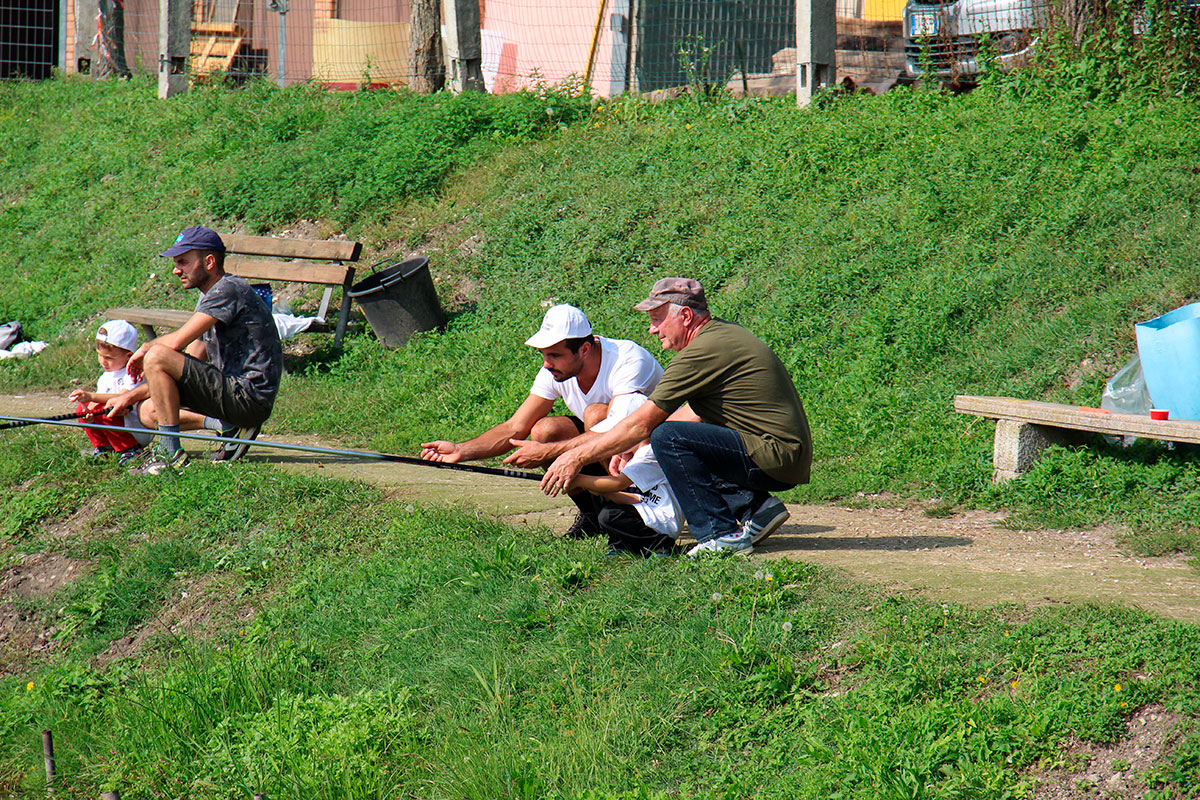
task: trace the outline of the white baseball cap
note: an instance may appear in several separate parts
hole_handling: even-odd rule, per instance
[[[118,319],[108,321],[101,326],[96,335],[96,340],[130,351],[135,351],[138,346],[138,333],[135,327],[127,321]]]
[[[592,328],[586,316],[577,308],[568,304],[560,304],[550,308],[546,313],[539,331],[525,341],[526,345],[536,348],[550,347],[566,339],[581,338],[591,335]]]
[[[609,431],[620,421],[648,402],[648,396],[637,392],[617,396],[610,402],[608,415],[602,420],[596,424],[591,429],[593,433],[603,433]]]

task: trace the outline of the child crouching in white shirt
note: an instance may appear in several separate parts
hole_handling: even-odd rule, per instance
[[[138,335],[134,326],[124,320],[111,320],[101,326],[97,332],[95,345],[98,360],[104,371],[98,380],[96,391],[77,389],[70,394],[70,400],[77,403],[77,413],[81,418],[100,424],[130,428],[129,432],[86,428],[84,432],[93,446],[90,456],[99,457],[116,453],[123,464],[135,456],[150,439],[152,435],[141,426],[136,404],[125,417],[107,415],[105,405],[108,400],[140,384],[128,377],[126,365],[138,345]]]
[[[600,526],[608,536],[610,548],[608,555],[630,554],[646,557],[671,555],[683,518],[671,488],[655,457],[649,441],[645,440],[630,451],[613,457],[609,466],[610,476],[579,475],[572,483],[571,488],[581,488],[604,498],[597,515]],[[641,394],[628,396],[632,402],[613,403],[620,411],[601,420],[591,427],[592,432],[602,433],[610,429],[622,418],[644,403],[648,399]]]

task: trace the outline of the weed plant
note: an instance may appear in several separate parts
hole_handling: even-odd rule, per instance
[[[1128,93],[1150,96],[1195,94],[1200,85],[1200,14],[1193,3],[1170,0],[1100,0],[1083,4],[1067,2],[1046,4],[1045,25],[1034,48],[1035,69],[1011,76],[1013,82],[1031,80],[1053,84],[1058,91],[1082,98],[1112,98]]]
[[[29,431],[0,455],[5,474],[40,471],[46,483],[73,483],[94,514],[62,538],[63,508],[4,538],[2,547],[87,556],[96,567],[70,587],[31,606],[28,612],[58,630],[57,649],[0,678],[0,786],[17,798],[44,795],[39,731],[56,733],[59,798],[90,797],[110,788],[129,796],[219,798],[262,792],[277,798],[622,798],[647,797],[877,798],[1025,796],[1040,770],[1055,765],[1068,736],[1103,743],[1123,736],[1125,719],[1148,704],[1160,704],[1184,719],[1173,754],[1149,780],[1156,790],[1187,797],[1198,776],[1198,628],[1111,608],[976,611],[882,595],[812,566],[795,562],[602,560],[599,543],[557,541],[545,531],[519,531],[471,510],[414,506],[360,485],[287,475],[263,465],[198,465],[162,480],[136,480],[110,467],[76,465],[67,438]],[[32,484],[6,490],[8,496],[37,490]]]

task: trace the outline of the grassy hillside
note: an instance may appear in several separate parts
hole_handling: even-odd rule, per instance
[[[121,302],[190,304],[154,257],[181,227],[205,221],[223,229],[345,234],[368,242],[368,257],[428,252],[451,325],[390,352],[362,332],[338,355],[324,345],[295,358],[271,426],[402,452],[429,436],[462,437],[501,418],[524,396],[538,362],[523,344],[550,297],[582,305],[601,332],[652,343],[630,305],[664,274],[702,278],[720,315],[747,324],[780,351],[805,399],[818,445],[813,483],[790,497],[870,502],[877,491],[1012,509],[1016,522],[1127,523],[1131,549],[1197,553],[1200,473],[1193,457],[1153,448],[1057,450],[1030,476],[999,491],[989,487],[991,425],[954,415],[950,398],[960,391],[1097,403],[1102,382],[1133,350],[1132,323],[1195,298],[1199,186],[1196,100],[1148,90],[1111,97],[1018,79],[954,98],[927,91],[839,99],[802,112],[784,102],[590,103],[560,91],[502,98],[208,89],[158,103],[148,83],[0,85],[0,312],[54,345],[34,360],[0,363],[0,390],[57,389],[96,377],[89,343],[99,310]],[[1017,798],[1058,767],[1073,781],[1105,768],[1163,798],[1195,797],[1200,778],[1197,628],[1114,608],[969,609],[890,596],[803,563],[604,561],[598,542],[567,543],[466,511],[398,502],[362,485],[288,475],[264,465],[196,466],[155,481],[77,459],[75,434],[9,431],[0,455],[0,577],[31,564],[78,576],[41,593],[0,597],[0,795],[44,796],[38,732],[56,731],[62,797],[85,798],[114,787],[128,797],[427,798]],[[1180,723],[1161,761],[1139,771],[1061,753],[1117,740],[1134,715]]]
[[[67,82],[1,86],[0,125],[13,146],[0,159],[0,249],[7,259],[0,309],[57,345],[34,363],[0,365],[0,386],[13,390],[92,379],[86,343],[97,311],[120,301],[189,304],[154,255],[181,226],[205,221],[226,229],[271,230],[300,225],[315,235],[343,232],[369,243],[369,257],[416,250],[429,253],[452,324],[400,351],[384,351],[368,336],[353,338],[341,358],[321,349],[288,378],[272,427],[334,434],[380,448],[409,451],[428,437],[465,437],[505,416],[525,394],[538,362],[522,343],[550,297],[579,304],[605,334],[632,337],[657,349],[631,305],[657,276],[687,273],[706,282],[717,314],[747,324],[775,347],[789,365],[812,419],[818,456],[812,485],[792,493],[795,498],[844,498],[888,492],[1012,508],[1023,523],[1092,524],[1108,518],[1132,526],[1131,545],[1144,551],[1197,550],[1198,475],[1192,458],[1161,450],[1061,452],[1024,481],[998,492],[988,485],[991,425],[952,413],[955,393],[999,394],[1096,404],[1104,381],[1133,351],[1132,324],[1196,298],[1200,184],[1195,137],[1185,136],[1200,112],[1195,98],[1136,93],[1105,100],[1027,80],[991,86],[959,98],[920,91],[841,99],[804,112],[784,102],[681,100],[656,106],[632,99],[595,107],[566,95],[436,98],[386,94],[331,95],[303,88],[202,91],[160,104],[145,83],[99,86]]]
[[[513,529],[485,516],[385,499],[373,488],[287,474],[266,465],[195,465],[164,480],[144,480],[77,458],[75,440],[34,431],[20,433],[0,454],[5,493],[0,557],[76,565],[78,578],[57,591],[6,599],[0,614],[14,639],[44,630],[46,650],[23,653],[0,638],[0,795],[44,797],[40,730],[51,729],[57,742],[58,798],[92,798],[108,788],[136,798],[235,798],[262,792],[273,798],[612,798],[1002,798],[1027,796],[1035,781],[1065,769],[1067,786],[1110,772],[1162,799],[1193,797],[1200,780],[1199,628],[1114,608],[968,609],[885,595],[803,562],[603,560],[601,543],[558,541],[545,530]],[[1135,767],[1081,754],[1081,741],[1098,747],[1121,738],[1132,716],[1178,724],[1165,757]]]

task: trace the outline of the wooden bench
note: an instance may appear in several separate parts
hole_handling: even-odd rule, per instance
[[[1037,460],[1045,448],[1053,444],[1081,444],[1094,434],[1137,437],[1200,445],[1200,422],[1188,420],[1153,420],[1146,416],[1114,412],[1103,409],[1000,397],[958,395],[954,402],[956,411],[997,420],[993,453],[993,481],[1001,482],[1017,477],[1028,470]]]
[[[361,244],[353,241],[322,241],[236,235],[230,234],[221,236],[228,250],[224,270],[252,282],[291,282],[324,285],[325,289],[317,315],[318,319],[306,330],[316,332],[327,332],[330,328],[325,321],[334,286],[342,287],[341,305],[335,329],[335,346],[341,345],[348,324],[351,302],[348,293],[352,285],[355,269],[348,264],[357,261],[361,253]],[[194,313],[186,310],[146,308],[112,308],[105,312],[106,319],[123,319],[140,326],[149,338],[156,336],[155,328],[177,329]]]

